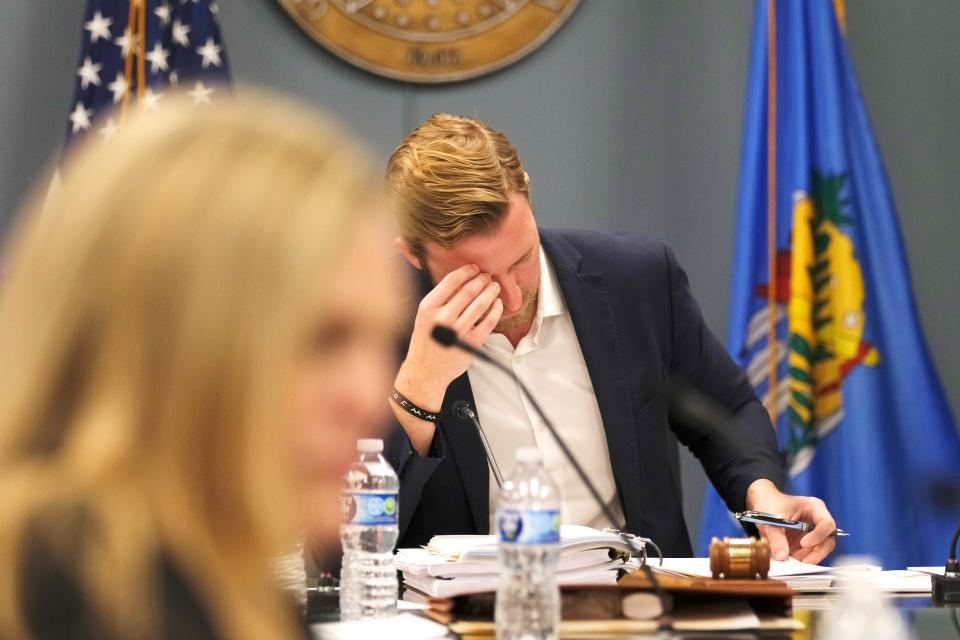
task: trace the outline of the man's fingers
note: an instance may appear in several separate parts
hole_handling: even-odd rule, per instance
[[[479,274],[479,268],[475,265],[465,265],[449,273],[422,299],[421,307],[426,307],[437,308],[444,305],[464,284]]]
[[[785,532],[782,528],[760,525],[758,528],[763,536],[768,542],[770,549],[772,559],[780,561],[786,560],[789,556],[789,546]]]
[[[820,544],[815,547],[800,550],[806,552],[801,559],[805,562],[814,564],[818,564],[832,552],[836,545],[835,538],[830,537]]]
[[[472,329],[491,308],[500,291],[500,285],[495,282],[490,282],[487,286],[467,307],[453,325],[454,329],[462,336]]]
[[[503,301],[498,297],[492,304],[488,313],[478,324],[468,331],[464,339],[474,346],[478,347],[492,332],[501,318],[503,311]]]
[[[796,560],[806,562],[807,557],[810,555],[813,550],[811,549],[802,549],[795,550],[791,553],[791,557]]]
[[[445,321],[451,324],[456,322],[463,312],[487,287],[491,281],[491,277],[487,274],[481,273],[464,283],[442,307],[441,311],[437,315],[438,320]]]
[[[801,538],[800,543],[801,547],[806,548],[811,548],[816,546],[828,539],[836,528],[836,523],[824,506],[821,510],[815,510],[812,514],[812,519],[816,524],[814,529]]]

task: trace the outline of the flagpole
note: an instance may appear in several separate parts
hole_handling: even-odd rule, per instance
[[[135,0],[139,6],[138,25],[139,33],[137,39],[138,48],[137,57],[137,92],[138,104],[142,104],[141,100],[143,99],[146,89],[146,75],[145,66],[146,62],[145,58],[146,52],[145,48],[147,35],[146,32],[146,15],[147,9],[146,4],[147,0]]]
[[[777,304],[777,270],[776,147],[776,0],[768,0],[767,63],[767,225],[768,281],[767,300],[768,310],[768,334],[767,339],[769,358],[768,384],[769,398],[767,409],[772,422],[776,426],[778,410],[778,379]]]
[[[846,18],[846,9],[844,0],[834,0],[834,8],[838,24],[843,35],[846,36],[847,29]]]
[[[131,39],[127,51],[124,62],[124,76],[126,84],[122,100],[121,113],[121,119],[126,115],[130,100],[130,90],[133,84],[133,61],[135,52],[136,42],[138,37],[137,0],[130,0],[129,8],[128,29],[127,33]]]

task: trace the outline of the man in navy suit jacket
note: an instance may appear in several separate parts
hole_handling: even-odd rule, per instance
[[[478,408],[478,417],[495,416],[493,449],[502,453],[520,440],[536,441],[548,459],[552,445],[535,434],[534,417],[513,389],[464,353],[435,344],[429,334],[438,323],[452,327],[463,341],[503,357],[533,353],[544,366],[527,380],[549,413],[578,418],[558,422],[560,432],[582,443],[575,453],[623,522],[611,523],[657,542],[666,556],[689,556],[692,551],[682,512],[676,440],[694,452],[731,510],[753,509],[814,523],[815,529],[804,536],[761,526],[775,558],[794,557],[816,563],[832,551],[834,522],[821,500],[781,493],[785,472],[769,418],[745,376],[706,326],[683,273],[669,248],[654,237],[537,228],[530,205],[529,178],[507,138],[475,119],[437,114],[412,133],[392,155],[386,176],[399,229],[398,249],[419,272],[423,294],[391,403],[397,422],[384,453],[401,477],[399,547],[415,547],[437,534],[489,533],[492,495],[488,468],[481,441],[471,423],[456,416],[451,405],[460,400]],[[686,423],[671,415],[662,392],[668,377],[680,377],[725,407],[735,418],[725,427]],[[570,503],[582,520],[595,524],[589,505]],[[573,499],[583,487],[570,480],[560,491]],[[561,472],[563,460],[554,460],[554,468]]]

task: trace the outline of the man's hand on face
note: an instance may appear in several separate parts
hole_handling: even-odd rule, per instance
[[[407,355],[396,378],[396,388],[413,402],[431,411],[439,409],[447,386],[470,366],[471,356],[459,350],[438,344],[431,337],[432,329],[439,324],[452,328],[460,339],[478,348],[496,326],[503,312],[503,305],[499,297],[500,285],[474,265],[465,265],[449,273],[424,297],[419,306]]]
[[[782,518],[812,523],[816,527],[811,531],[806,533],[777,527],[759,525],[758,529],[763,537],[768,540],[772,558],[776,560],[785,560],[789,557],[816,565],[832,552],[836,545],[836,541],[832,534],[836,527],[836,523],[822,500],[813,497],[795,496],[780,492],[770,480],[755,480],[748,489],[747,498],[747,509],[770,513]]]

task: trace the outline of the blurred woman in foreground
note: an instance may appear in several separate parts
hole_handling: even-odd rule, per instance
[[[0,606],[0,637],[279,638],[301,635],[290,607],[270,582],[270,559],[286,550],[303,531],[313,545],[333,544],[337,536],[337,487],[359,436],[369,435],[385,407],[396,345],[398,288],[390,279],[388,232],[381,224],[378,182],[366,170],[353,145],[328,124],[296,108],[263,98],[199,110],[170,100],[162,111],[132,118],[112,141],[82,147],[66,166],[63,190],[41,208],[39,198],[23,213],[3,255],[6,273],[0,285]]]

